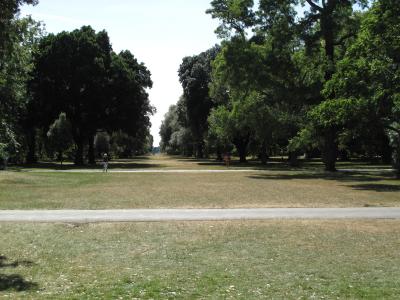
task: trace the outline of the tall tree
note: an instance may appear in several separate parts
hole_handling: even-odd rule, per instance
[[[57,157],[62,165],[63,159],[63,154],[70,146],[71,148],[72,142],[71,125],[67,118],[65,113],[61,113],[55,121],[50,127],[47,133],[48,142],[51,150],[57,152]]]
[[[182,85],[184,93],[183,92],[184,105],[186,106],[186,110],[189,127],[195,143],[197,157],[203,157],[204,145],[204,141],[208,128],[207,119],[213,104],[213,102],[209,95],[209,85],[211,81],[211,63],[215,58],[220,49],[218,45],[196,56],[182,58],[183,60],[178,72],[180,81]]]
[[[290,36],[290,31],[285,29],[295,28],[308,48],[308,53],[320,53],[321,43],[323,47],[324,81],[329,80],[334,72],[337,54],[336,48],[342,46],[348,38],[355,35],[353,23],[352,12],[354,4],[366,5],[368,0],[324,0],[320,1],[308,0],[303,1],[293,0],[276,1],[270,0],[260,0],[258,10],[255,10],[253,0],[215,0],[211,2],[212,8],[207,11],[214,17],[221,20],[221,24],[217,29],[217,33],[228,38],[230,35],[245,36],[250,29],[258,35],[263,34],[272,35],[283,40],[288,37],[283,33],[287,32]],[[326,170],[335,170],[335,162],[337,153],[336,132],[334,128],[327,128],[322,134],[324,138],[324,159]],[[301,3],[307,4],[303,18],[297,20],[295,16],[296,6]],[[322,95],[322,88],[320,88],[319,103],[332,96]],[[283,32],[280,36],[279,31]]]
[[[27,109],[31,96],[29,92],[27,83],[30,79],[33,66],[33,54],[36,50],[40,39],[42,35],[42,25],[31,18],[12,19],[8,25],[7,42],[7,46],[0,59],[0,142],[6,145],[9,150],[9,156],[14,159],[21,159],[25,142],[24,135],[24,127],[26,127]]]
[[[324,92],[329,95],[335,95],[334,99],[326,103],[320,113],[325,115],[326,122],[331,122],[341,129],[346,128],[355,130],[356,126],[369,126],[373,124],[378,128],[383,126],[391,139],[395,150],[394,164],[400,177],[400,53],[400,10],[396,0],[381,0],[376,2],[370,10],[363,17],[360,30],[355,41],[348,50],[345,56],[338,63],[338,70],[326,84]]]
[[[231,26],[231,21],[223,21],[217,33],[226,32],[234,35],[222,43],[222,49],[213,64],[213,78],[211,91],[214,98],[221,99],[227,110],[243,105],[249,120],[247,128],[251,128],[250,132],[253,143],[258,144],[260,157],[266,163],[267,149],[277,144],[283,149],[287,144],[288,140],[298,131],[304,113],[305,107],[318,102],[321,77],[321,71],[310,68],[310,59],[306,57],[303,42],[297,35],[297,28],[295,20],[296,12],[290,2],[273,2],[261,1],[257,11],[253,13],[251,1],[225,1],[226,5],[221,7],[228,10],[217,13],[223,15],[230,14],[231,17],[237,15],[236,10],[246,2],[248,6],[242,15],[253,18],[253,22],[236,22]],[[250,26],[254,32],[252,37],[248,39],[246,26]],[[246,135],[242,135],[244,139],[241,143],[249,140]],[[215,16],[216,11],[212,9],[208,11]]]
[[[43,126],[48,126],[49,122],[62,111],[66,112],[72,122],[72,133],[76,147],[75,164],[83,164],[83,153],[84,145],[89,141],[90,153],[93,153],[93,140],[97,130],[104,119],[107,97],[108,72],[111,61],[111,47],[107,33],[103,31],[97,33],[89,26],[85,26],[80,29],[69,32],[62,32],[56,35],[50,34],[41,41],[38,53],[35,57],[34,79],[32,83],[35,99],[32,109],[39,115],[43,116],[41,120]],[[92,164],[95,158],[90,154],[89,159]]]
[[[106,104],[107,115],[102,125],[110,132],[120,130],[135,138],[135,136],[145,138],[150,127],[150,116],[155,112],[155,108],[151,106],[148,96],[147,89],[152,87],[151,74],[144,64],[139,62],[130,51],[123,51],[118,54],[112,53],[111,58],[110,79],[107,92],[109,99]]]

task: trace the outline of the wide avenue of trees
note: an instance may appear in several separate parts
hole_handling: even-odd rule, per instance
[[[203,59],[211,50],[192,57],[184,58],[178,72],[183,89],[182,98],[168,112],[161,128],[162,148],[166,151],[198,156],[214,154],[221,159],[221,152],[234,151],[244,162],[249,155],[257,156],[264,164],[270,155],[288,155],[290,164],[297,165],[297,157],[304,154],[307,158],[321,157],[327,171],[335,171],[337,159],[361,158],[391,163],[400,171],[399,67],[400,15],[398,3],[394,0],[303,0],[259,0],[213,0],[207,13],[221,22],[215,33],[223,40],[207,61]]]

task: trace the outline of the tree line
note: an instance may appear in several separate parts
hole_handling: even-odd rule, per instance
[[[221,160],[221,153],[235,151],[243,163],[248,155],[256,156],[265,164],[271,155],[287,155],[290,163],[296,165],[298,156],[322,157],[326,170],[335,171],[337,158],[345,160],[354,157],[371,159],[393,164],[400,174],[400,9],[396,0],[303,0],[260,0],[257,5],[251,0],[213,0],[207,13],[221,22],[216,31],[222,43],[202,53],[183,59],[178,72],[183,89],[183,94],[176,105],[171,106],[160,128],[162,151],[196,156],[215,155]]]
[[[70,32],[63,31],[57,34],[47,34],[44,29],[44,25],[30,17],[20,18],[18,14],[20,5],[25,4],[38,4],[35,0],[4,0],[0,6],[0,161],[25,162],[31,163],[41,159],[58,157],[62,161],[65,154],[77,164],[95,163],[96,156],[102,152],[112,152],[113,156],[126,157],[151,151],[153,140],[150,134],[150,117],[156,110],[150,105],[147,90],[152,87],[151,74],[144,64],[139,62],[130,51],[126,50],[119,53],[113,51],[106,31],[97,32],[88,25]]]

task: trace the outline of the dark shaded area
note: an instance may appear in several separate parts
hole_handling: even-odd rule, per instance
[[[298,159],[299,166],[294,166],[290,165],[286,157],[270,157],[264,166],[258,159],[248,159],[245,163],[241,162],[237,159],[232,159],[230,165],[231,167],[240,168],[250,168],[258,170],[273,170],[292,171],[311,170],[322,171],[324,167],[321,159]],[[337,161],[337,169],[370,169],[372,170],[389,169],[393,168],[389,165],[362,160],[354,160],[347,162]],[[177,156],[176,159],[181,162],[187,162],[196,163],[200,166],[225,166],[225,163],[216,159],[201,159],[190,157]]]
[[[381,173],[376,173],[372,174],[363,172],[338,172],[334,173],[328,172],[316,172],[314,173],[308,173],[286,174],[259,174],[248,176],[247,177],[252,179],[265,180],[283,180],[306,179],[317,179],[332,180],[342,182],[375,182],[383,180],[395,180],[393,173],[389,172]],[[397,187],[394,185],[387,185],[393,187]]]
[[[14,290],[19,292],[24,291],[36,289],[38,288],[38,284],[34,282],[26,281],[21,275],[17,274],[8,274],[10,275],[0,273],[0,291]],[[24,266],[28,267],[34,265],[33,261],[21,260],[13,261],[11,262],[7,262],[8,258],[4,256],[0,256],[0,268],[15,268],[19,266]]]
[[[7,261],[7,257],[3,256],[0,256],[0,268],[11,267],[16,268],[14,267],[23,266],[31,266],[35,264],[31,261],[25,260],[19,260],[8,263],[5,261]]]
[[[360,184],[358,185],[351,185],[351,187],[357,190],[364,190],[380,192],[393,192],[400,191],[400,187],[399,185],[379,184]]]
[[[267,164],[262,164],[257,160],[248,160],[244,163],[234,159],[230,161],[230,167],[239,168],[250,168],[258,170],[298,170],[302,168],[296,168],[290,167],[287,161],[275,158],[269,159]],[[187,162],[196,163],[200,166],[225,166],[225,162],[214,159],[202,159],[194,158],[180,157],[176,159],[181,162]]]
[[[4,274],[0,274],[0,291],[14,290],[19,292],[24,291],[36,289],[38,288],[38,284],[33,282],[26,281],[23,277],[17,274],[6,275]]]

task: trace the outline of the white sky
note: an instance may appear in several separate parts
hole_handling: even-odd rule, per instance
[[[140,62],[144,62],[152,74],[153,88],[149,91],[151,104],[157,108],[157,112],[152,118],[152,125],[151,132],[154,137],[154,146],[158,146],[160,139],[158,132],[164,115],[171,104],[175,104],[182,93],[182,89],[178,80],[177,71],[184,56],[194,55],[206,50],[219,42],[214,32],[218,24],[218,20],[212,20],[210,15],[205,15],[205,10],[210,8],[210,0],[67,0],[39,0],[39,4],[35,6],[24,6],[21,10],[21,16],[29,14],[35,19],[42,21],[46,24],[46,31],[50,33],[57,33],[65,30],[70,31],[85,25],[90,25],[97,31],[105,29],[109,35],[114,51],[130,50]]]

